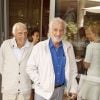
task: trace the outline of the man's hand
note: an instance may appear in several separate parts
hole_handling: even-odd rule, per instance
[[[68,96],[70,100],[76,100],[77,96],[77,94],[75,93],[69,93],[69,96]]]

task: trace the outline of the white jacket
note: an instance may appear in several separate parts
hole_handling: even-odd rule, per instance
[[[34,83],[34,88],[36,93],[41,96],[47,99],[49,99],[51,96],[54,90],[55,80],[55,76],[52,62],[51,55],[49,47],[49,39],[44,41],[38,43],[38,44],[34,46],[28,61],[27,64],[27,68],[26,70],[29,75],[31,79]],[[72,45],[68,42],[64,42],[63,40],[63,46],[66,58],[65,74],[67,85],[68,92],[69,91],[75,93],[77,92],[77,83],[75,78],[77,74],[77,68],[74,55],[73,49]]]
[[[24,48],[25,50],[22,57],[21,58],[20,64],[18,61],[13,51],[13,48],[15,44],[13,43],[15,43],[13,39],[9,39],[9,40],[4,41],[2,45],[1,44],[0,53],[0,72],[2,75],[2,93],[6,93],[13,94],[19,93],[19,92],[23,94],[24,93],[31,91],[31,81],[29,77],[26,72],[26,64],[27,60],[29,57],[30,53],[32,49],[32,45],[31,47],[29,41],[27,47]]]

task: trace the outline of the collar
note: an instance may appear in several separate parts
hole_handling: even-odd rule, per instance
[[[12,38],[11,43],[13,48],[18,48],[17,45],[15,38],[16,37]],[[30,46],[30,42],[27,40],[26,39],[25,45],[21,48],[26,48]]]
[[[50,48],[55,47],[53,43],[51,37],[49,41],[49,46]],[[62,47],[63,43],[62,45],[62,41],[60,41],[60,46],[58,47]]]

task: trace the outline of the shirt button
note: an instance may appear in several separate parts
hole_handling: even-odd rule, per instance
[[[17,90],[20,91],[20,89]]]
[[[17,82],[20,83],[20,81]]]
[[[20,75],[20,71],[18,74]]]

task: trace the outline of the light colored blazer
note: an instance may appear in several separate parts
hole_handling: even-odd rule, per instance
[[[54,90],[55,80],[55,76],[53,66],[52,59],[49,47],[49,39],[44,41],[38,43],[38,44],[34,46],[31,54],[27,63],[27,68],[26,70],[29,75],[31,79],[34,83],[35,92],[39,95],[47,99],[49,99],[51,96]],[[77,68],[75,60],[75,58],[72,45],[68,42],[64,42],[63,40],[63,46],[66,58],[65,74],[68,92],[70,91],[71,92],[76,93],[77,91],[77,83],[75,77],[76,79],[77,72]]]
[[[27,92],[31,90],[31,82],[26,72],[26,63],[29,57],[30,53],[32,49],[32,45],[31,47],[30,43],[28,44],[30,45],[24,48],[25,49],[22,57],[20,63],[18,61],[16,57],[12,48],[13,48],[14,44],[14,43],[13,39],[9,39],[9,40],[4,41],[2,45],[1,44],[0,53],[0,72],[2,75],[2,93],[4,93],[15,94],[19,92],[22,93],[22,94]]]

